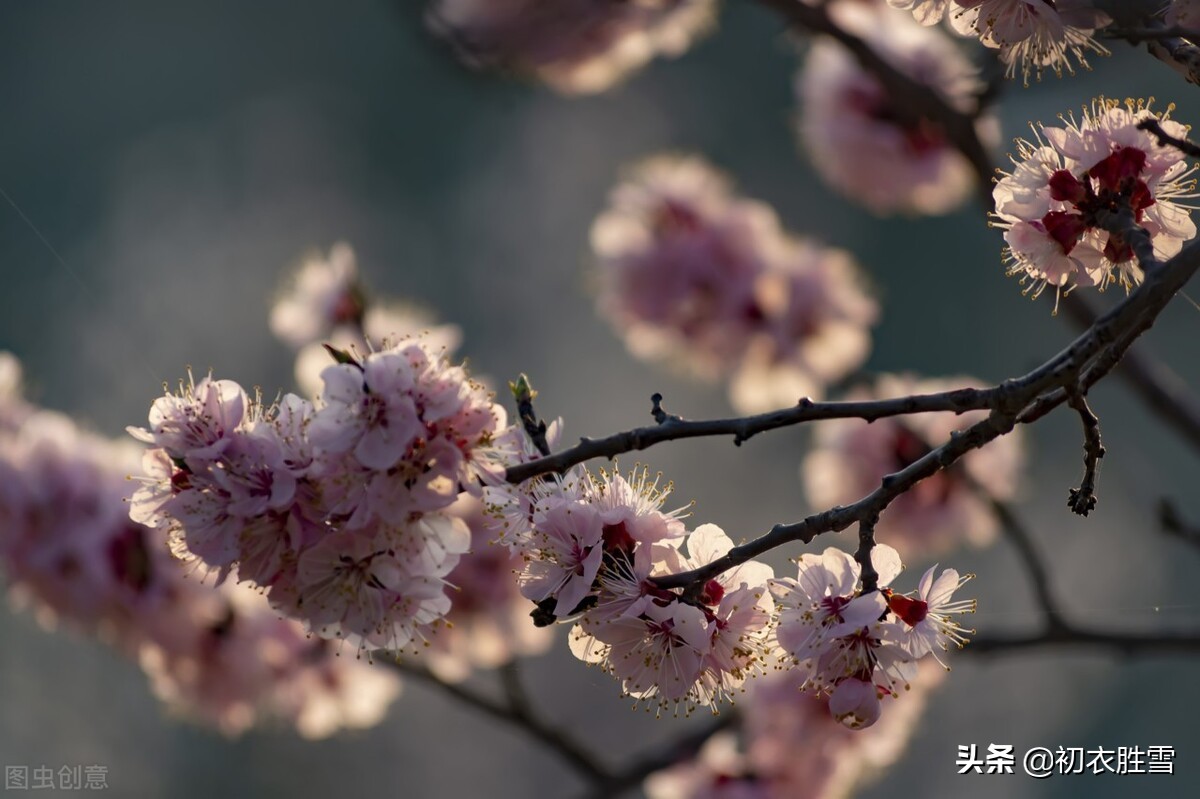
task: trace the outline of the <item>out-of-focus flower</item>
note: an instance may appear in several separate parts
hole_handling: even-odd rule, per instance
[[[1123,207],[1149,236],[1157,259],[1171,258],[1197,233],[1188,207],[1179,201],[1193,197],[1195,169],[1176,148],[1159,144],[1150,133],[1136,129],[1139,121],[1155,118],[1169,135],[1185,137],[1188,128],[1168,118],[1171,108],[1162,114],[1152,111],[1149,102],[1128,100],[1125,105],[1101,98],[1084,108],[1080,119],[1064,118],[1064,127],[1034,126],[1035,142],[1018,140],[1013,172],[1004,176],[994,189],[996,226],[1004,230],[1009,274],[1018,274],[1035,298],[1049,285],[1068,292],[1076,286],[1095,286],[1101,289],[1115,281],[1128,290],[1144,277],[1128,237],[1099,227],[1103,218],[1113,219]]]
[[[838,722],[830,712],[830,700],[801,690],[796,671],[777,671],[754,681],[739,704],[740,720],[736,731],[722,731],[708,740],[695,756],[649,776],[643,786],[650,799],[837,799],[848,796],[897,760],[907,746],[931,691],[943,679],[944,671],[929,664],[921,667],[903,701],[892,704],[876,724],[865,730],[852,730]]]
[[[815,169],[830,186],[879,215],[901,213],[940,215],[956,210],[970,195],[977,179],[971,166],[938,123],[915,115],[838,43],[823,38],[814,43],[795,82],[801,105],[798,126],[801,140]],[[916,24],[909,15],[885,8],[841,3],[830,9],[841,26],[863,38],[887,62],[902,73],[939,93],[949,104],[965,113],[971,112],[981,86],[975,69],[943,32]],[[994,118],[986,114],[976,122],[977,133],[987,144],[996,140],[998,128]]]
[[[466,62],[476,66],[506,70],[536,77],[565,94],[584,94],[604,91],[657,56],[679,56],[714,23],[716,0],[553,0],[434,0],[427,19],[434,30],[449,40]]]
[[[659,156],[643,163],[612,191],[611,206],[592,226],[592,244],[597,257],[598,306],[637,357],[672,362],[707,380],[732,375],[731,400],[740,411],[751,412],[794,403],[805,395],[821,395],[825,385],[846,375],[866,358],[870,345],[867,329],[875,320],[876,306],[863,290],[857,270],[847,254],[788,236],[769,206],[734,195],[726,179],[698,158]]]
[[[959,473],[960,468],[974,483],[996,499],[1008,499],[1015,493],[1022,452],[1019,436],[1014,432],[966,454],[954,468],[937,472],[894,500],[880,517],[876,526],[877,539],[896,548],[904,558],[930,557],[965,542],[984,547],[993,540],[998,526],[986,500]],[[878,487],[883,476],[899,471],[949,439],[951,433],[984,419],[986,411],[960,413],[944,412],[880,419],[870,423],[855,418],[816,422],[814,448],[804,461],[800,472],[809,503],[818,508],[854,503]],[[936,392],[980,385],[974,379],[962,377],[920,381],[910,376],[881,375],[872,390],[856,389],[846,399],[877,399]]]
[[[296,349],[324,337],[341,325],[360,325],[364,309],[361,288],[358,283],[358,271],[354,252],[348,244],[340,242],[333,246],[327,258],[316,256],[308,258],[292,276],[291,283],[277,299],[270,313],[270,328],[276,336]]]
[[[1196,30],[1200,30],[1200,0],[1172,0],[1164,10],[1164,20],[1167,25]]]

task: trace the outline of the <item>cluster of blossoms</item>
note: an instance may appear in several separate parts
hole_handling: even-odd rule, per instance
[[[741,703],[740,730],[719,733],[708,740],[694,757],[649,776],[643,785],[649,799],[834,799],[849,796],[901,757],[923,712],[926,698],[944,677],[944,671],[925,662],[920,668],[904,701],[868,730],[850,730],[830,715],[828,698],[801,691],[797,671],[779,671],[751,682]]]
[[[716,0],[555,0],[434,0],[427,15],[431,27],[453,44],[462,58],[472,65],[503,69],[535,77],[566,94],[583,94],[604,91],[657,56],[678,56],[687,50],[695,38],[710,29],[715,16]]]
[[[965,540],[976,547],[992,543],[998,528],[988,497],[1005,500],[1013,498],[1022,462],[1021,436],[1015,431],[965,455],[953,468],[938,472],[895,499],[877,521],[876,534],[897,549],[903,558],[932,556],[960,545]],[[986,418],[987,411],[972,411],[961,414],[943,412],[879,419],[870,423],[860,419],[838,419],[815,422],[813,448],[802,464],[801,477],[809,504],[817,509],[853,503],[877,488],[884,477],[902,470],[950,438],[952,434]],[[906,375],[880,375],[873,386],[856,388],[847,394],[847,400],[867,400],[940,392],[980,385],[975,379],[965,377],[918,380]]]
[[[842,45],[825,37],[814,42],[795,81],[801,107],[797,128],[812,165],[830,186],[877,214],[904,213],[939,215],[954,211],[971,195],[976,179],[972,167],[937,122],[918,116],[908,109]],[[937,92],[953,107],[964,113],[973,113],[981,87],[976,70],[945,33],[915,24],[909,16],[875,4],[837,3],[829,11],[841,27],[859,36],[894,69]],[[984,114],[975,121],[977,134],[984,143],[995,144],[999,127],[993,116]]]
[[[538,605],[538,615],[547,623],[568,618],[577,621],[569,636],[571,650],[585,662],[597,664],[621,681],[625,694],[648,706],[688,713],[697,706],[711,706],[740,688],[751,673],[762,668],[769,651],[769,624],[774,606],[766,586],[773,570],[754,561],[722,573],[693,597],[658,587],[651,578],[699,567],[725,554],[733,544],[716,525],[703,525],[689,534],[681,518],[683,510],[663,511],[671,486],[660,488],[644,468],[627,476],[602,472],[598,477],[578,468],[565,475],[524,486],[494,486],[486,489],[491,510],[502,521],[502,542],[526,561],[520,577],[522,594]]]
[[[449,355],[458,347],[462,332],[455,325],[435,325],[431,315],[410,305],[381,300],[362,286],[354,253],[348,244],[338,243],[326,257],[310,257],[293,276],[271,311],[272,329],[279,338],[296,349],[295,378],[305,395],[314,396],[320,392],[322,371],[330,364],[325,344],[346,352],[370,352],[383,346],[386,339],[420,335],[426,344]],[[535,626],[528,612],[528,603],[520,596],[513,574],[521,569],[521,560],[493,542],[496,536],[493,521],[476,498],[464,493],[443,512],[464,522],[471,535],[470,547],[444,579],[451,588],[452,607],[439,631],[418,654],[421,661],[446,682],[464,680],[474,668],[491,669],[519,656],[541,654],[553,643],[552,628]],[[338,309],[354,307],[353,315]]]
[[[933,568],[925,574],[914,597],[897,593],[887,586],[902,570],[897,552],[878,544],[872,554],[879,590],[863,591],[855,559],[836,549],[800,558],[798,578],[776,578],[770,566],[750,560],[682,589],[662,587],[659,578],[693,571],[727,556],[734,544],[719,527],[707,523],[687,532],[679,511],[662,510],[669,491],[643,469],[624,476],[602,472],[597,476],[578,468],[525,486],[491,485],[484,492],[501,528],[500,541],[526,561],[520,577],[522,594],[539,606],[535,614],[545,623],[573,620],[569,641],[572,652],[583,661],[597,665],[620,680],[624,694],[649,707],[687,714],[699,706],[712,707],[744,690],[745,682],[774,663],[799,668],[803,690],[828,698],[829,711],[838,722],[854,729],[870,726],[880,717],[880,698],[906,690],[921,657],[966,641],[954,615],[974,610],[974,601],[952,601],[952,593],[966,580],[950,569],[935,579]]]
[[[974,575],[959,576],[955,570],[947,569],[935,577],[936,565],[924,573],[914,596],[897,593],[888,586],[903,569],[897,551],[879,543],[871,550],[871,563],[877,575],[877,590],[864,591],[860,579],[860,565],[853,557],[835,548],[826,549],[822,555],[806,554],[799,559],[798,577],[774,579],[770,587],[779,607],[776,636],[784,656],[791,659],[803,678],[803,689],[828,697],[830,715],[854,730],[871,726],[881,717],[881,700],[908,690],[915,675],[918,660],[928,655],[944,665],[937,651],[946,651],[951,644],[962,647],[967,632],[953,617],[975,611],[975,600],[953,600],[953,593]]]
[[[307,737],[324,737],[342,728],[377,724],[400,689],[396,677],[336,655],[326,641],[310,639],[300,624],[281,619],[257,591],[230,582],[216,588],[188,578],[187,568],[170,554],[161,535],[128,518],[126,473],[139,457],[135,446],[86,433],[64,416],[31,406],[19,394],[19,364],[6,353],[0,353],[0,562],[13,600],[32,608],[40,622],[96,635],[143,665],[156,694],[177,713],[209,722],[232,735],[264,718],[283,719]]]
[[[624,336],[628,349],[639,357],[673,361],[708,379],[731,374],[731,400],[740,411],[753,412],[793,404],[804,395],[820,395],[825,384],[842,378],[864,361],[870,349],[869,327],[877,316],[876,304],[863,291],[858,271],[848,254],[788,235],[768,205],[734,195],[724,177],[698,158],[658,157],[641,164],[611,194],[611,207],[594,222],[591,238],[598,262],[599,309]]]
[[[421,340],[411,338],[357,360],[344,353],[322,372],[323,391],[315,404],[289,393],[271,407],[252,399],[234,381],[207,379],[182,385],[178,395],[167,394],[152,405],[148,429],[130,428],[133,436],[154,446],[144,455],[145,480],[131,502],[132,519],[168,531],[173,551],[225,579],[237,567],[237,577],[265,589],[271,605],[321,638],[345,638],[361,649],[403,650],[429,637],[450,608],[446,578],[470,545],[470,532],[462,520],[444,512],[485,466],[490,444],[503,425],[504,413],[485,389]]]
[[[1081,285],[1102,288],[1115,281],[1128,289],[1144,277],[1127,231],[1113,227],[1124,212],[1151,240],[1155,257],[1163,260],[1176,254],[1197,232],[1188,207],[1178,201],[1193,196],[1195,167],[1189,166],[1179,149],[1158,143],[1153,135],[1136,127],[1142,120],[1155,119],[1167,134],[1184,138],[1188,128],[1168,118],[1170,109],[1162,114],[1152,111],[1148,102],[1118,102],[1101,98],[1084,108],[1080,119],[1064,118],[1062,127],[1034,126],[1035,142],[1019,140],[1013,171],[1002,178],[994,189],[996,226],[1004,229],[1009,274],[1019,274],[1036,298],[1049,284],[1061,292]]]
[[[916,20],[924,25],[934,25],[947,17],[952,28],[959,34],[978,38],[985,47],[999,50],[1001,60],[1008,66],[1007,77],[1013,77],[1019,68],[1026,82],[1032,73],[1040,77],[1047,67],[1060,76],[1064,68],[1073,74],[1072,57],[1082,66],[1087,67],[1085,55],[1088,51],[1103,55],[1109,52],[1092,37],[1095,31],[1110,24],[1111,18],[1088,0],[887,0],[893,8],[911,10]]]

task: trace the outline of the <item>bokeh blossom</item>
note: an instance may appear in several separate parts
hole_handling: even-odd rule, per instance
[[[897,549],[904,559],[931,557],[966,543],[982,547],[992,542],[999,527],[986,499],[976,487],[997,499],[1009,499],[1015,494],[1022,457],[1021,439],[1015,431],[965,455],[952,469],[938,471],[895,499],[880,516],[876,526],[876,539]],[[825,420],[815,423],[813,448],[802,464],[801,476],[807,498],[812,507],[823,508],[849,504],[876,490],[885,476],[899,471],[948,440],[951,434],[985,418],[986,410],[962,413],[942,412],[879,419],[870,423],[860,419]],[[980,385],[968,377],[920,381],[910,376],[881,375],[871,389],[861,388],[849,392],[847,399],[878,399],[936,392]]]
[[[1035,298],[1050,285],[1060,294],[1082,285],[1103,288],[1116,281],[1127,290],[1142,281],[1143,273],[1128,235],[1101,226],[1123,209],[1149,237],[1156,257],[1165,260],[1179,252],[1184,242],[1197,235],[1190,206],[1181,201],[1193,197],[1195,169],[1176,148],[1159,144],[1153,135],[1136,127],[1141,120],[1154,119],[1172,136],[1186,137],[1187,127],[1168,118],[1171,108],[1161,114],[1152,110],[1149,102],[1129,100],[1124,104],[1101,98],[1084,108],[1080,118],[1065,117],[1062,127],[1034,125],[1034,141],[1018,140],[1013,171],[999,180],[994,191],[996,226],[1004,230],[1009,274],[1017,274]]]
[[[598,307],[637,357],[674,363],[703,379],[730,378],[730,399],[740,411],[753,412],[793,404],[803,396],[821,396],[826,385],[845,376],[864,361],[870,349],[869,327],[876,320],[877,306],[864,290],[856,267],[848,254],[788,235],[768,205],[736,195],[725,178],[698,157],[660,156],[639,164],[612,192],[610,208],[598,217],[592,228],[592,245],[597,258]]]
[[[658,56],[678,56],[714,24],[716,0],[554,0],[435,0],[428,13],[429,26],[452,43],[463,60],[472,65],[533,76],[567,95],[602,92]]]
[[[932,664],[922,664],[902,702],[894,703],[873,727],[855,731],[839,723],[829,711],[830,699],[802,690],[796,671],[775,671],[752,682],[738,705],[742,713],[735,728],[712,736],[694,755],[648,777],[642,785],[649,799],[840,799],[869,784],[904,754],[931,693],[943,680],[945,671]]]
[[[815,170],[834,189],[879,215],[898,213],[938,215],[953,211],[969,198],[977,180],[973,168],[937,122],[913,114],[839,43],[823,38],[814,42],[795,82],[800,104],[798,134]],[[929,86],[960,112],[972,113],[981,86],[976,70],[942,31],[917,25],[909,15],[885,8],[841,3],[830,8],[838,23],[867,42],[889,64],[912,79]],[[976,123],[976,131],[985,143],[995,142],[998,130],[994,117],[985,114]]]

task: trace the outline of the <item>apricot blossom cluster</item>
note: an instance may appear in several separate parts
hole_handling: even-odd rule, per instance
[[[965,631],[953,617],[974,610],[974,601],[953,601],[951,597],[966,579],[949,569],[936,578],[932,569],[924,576],[915,597],[898,593],[888,586],[902,568],[896,551],[876,544],[872,556],[880,587],[864,590],[857,561],[836,548],[800,558],[797,578],[775,578],[772,567],[750,559],[686,589],[663,589],[655,579],[698,569],[727,555],[734,544],[718,526],[707,523],[687,532],[680,510],[662,510],[671,486],[663,488],[643,468],[625,476],[603,472],[596,476],[578,466],[567,473],[525,486],[494,485],[485,490],[492,511],[503,524],[501,541],[523,557],[522,593],[537,604],[543,622],[574,621],[569,640],[573,654],[613,675],[637,705],[685,715],[699,707],[713,707],[742,691],[747,680],[778,662],[799,669],[801,688],[827,699],[833,717],[850,728],[870,727],[880,716],[882,698],[906,691],[920,657],[966,643]]]
[[[154,402],[148,428],[130,428],[134,437],[153,445],[144,457],[145,482],[132,499],[131,518],[168,531],[174,551],[224,579],[237,567],[237,577],[264,588],[271,605],[323,638],[345,638],[362,650],[411,648],[430,635],[451,607],[444,580],[470,545],[470,532],[461,520],[444,512],[486,465],[487,450],[505,417],[486,390],[419,340],[406,340],[357,360],[345,353],[322,373],[324,388],[315,404],[290,394],[270,406],[249,397],[237,383],[206,377]]]
[[[400,689],[396,676],[337,655],[329,642],[308,637],[300,623],[280,618],[257,591],[231,581],[216,587],[189,577],[188,568],[172,556],[163,536],[128,517],[126,473],[138,460],[137,448],[127,441],[114,442],[84,431],[64,415],[32,406],[19,394],[19,363],[5,352],[0,354],[0,567],[16,604],[30,607],[42,624],[97,636],[142,665],[156,694],[173,712],[210,723],[228,734],[236,734],[265,719],[285,721],[306,737],[324,737],[342,729],[378,724]]]

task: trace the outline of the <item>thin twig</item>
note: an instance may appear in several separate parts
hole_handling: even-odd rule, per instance
[[[408,663],[384,660],[405,675],[416,679],[463,703],[521,731],[544,746],[593,785],[603,785],[613,778],[612,773],[595,759],[594,755],[563,731],[549,725],[531,712],[528,707],[522,709],[514,705],[510,696],[507,703],[498,702],[458,684],[444,681],[425,668]]]
[[[670,741],[664,746],[654,750],[621,769],[606,782],[587,794],[588,799],[610,799],[638,786],[650,774],[670,767],[688,758],[694,757],[697,751],[714,735],[740,721],[740,714],[733,708],[724,711],[696,729]]]
[[[878,521],[878,515],[867,515],[859,523],[859,537],[858,548],[854,556],[861,569],[862,594],[866,594],[877,590],[879,575],[873,564],[872,553],[876,543],[874,535],[875,527]]]
[[[537,391],[533,388],[527,376],[521,373],[516,381],[510,382],[509,386],[517,406],[518,415],[526,433],[535,447],[542,456],[547,456],[552,453],[546,438],[547,427],[544,421],[539,419],[534,409],[533,402],[537,395]]]
[[[1095,507],[1097,499],[1095,493],[1100,459],[1104,457],[1105,450],[1101,442],[1099,419],[1090,408],[1083,394],[1073,389],[1067,389],[1067,404],[1076,411],[1082,423],[1084,439],[1084,474],[1079,487],[1070,489],[1068,505],[1074,513],[1086,517]]]
[[[1014,547],[1028,577],[1047,629],[1057,628],[1064,624],[1064,617],[1051,588],[1049,575],[1035,544],[1032,535],[1011,507],[995,497],[973,478],[964,474],[966,481],[982,500],[986,502],[1000,523],[1004,534]]]

